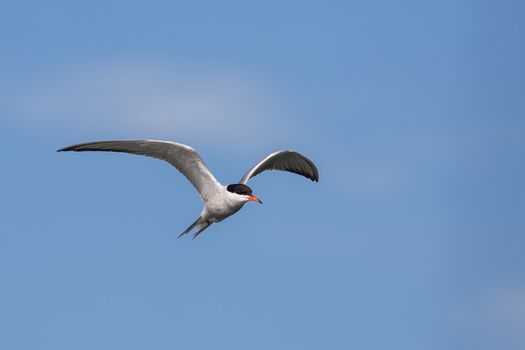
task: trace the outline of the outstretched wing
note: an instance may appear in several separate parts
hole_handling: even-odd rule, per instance
[[[318,171],[313,162],[304,156],[297,152],[285,150],[272,153],[258,163],[247,172],[240,181],[241,184],[246,184],[250,178],[255,176],[266,170],[278,170],[292,172],[304,176],[313,181],[319,181],[319,176]]]
[[[105,141],[84,143],[70,146],[58,150],[58,152],[67,151],[100,151],[129,153],[151,157],[163,160],[171,164],[185,176],[199,192],[204,202],[220,190],[221,185],[209,170],[200,156],[192,147],[186,145],[168,141],[146,140],[132,140],[130,141]]]

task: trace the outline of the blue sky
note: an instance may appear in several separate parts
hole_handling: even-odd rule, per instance
[[[525,345],[525,214],[525,137],[525,59],[523,6],[519,1],[275,2],[154,2],[94,1],[83,3],[29,1],[3,4],[0,14],[0,131],[2,147],[0,245],[0,347],[7,349],[323,349],[522,349]],[[127,138],[167,139],[190,144],[198,150],[221,182],[234,184],[254,162],[276,149],[296,149],[317,163],[321,181],[315,184],[295,175],[273,172],[257,176],[250,184],[265,205],[247,205],[237,215],[207,230],[195,241],[175,237],[199,215],[202,203],[189,183],[173,169],[160,161],[119,154],[56,154],[55,149],[83,141]]]

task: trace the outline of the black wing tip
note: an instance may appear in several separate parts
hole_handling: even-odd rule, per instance
[[[57,152],[73,151],[77,152],[88,151],[108,151],[119,152],[116,150],[108,149],[104,149],[99,146],[127,142],[139,142],[150,141],[148,140],[107,140],[105,141],[96,141],[76,144],[58,149]]]
[[[96,143],[100,143],[98,142],[89,142],[87,143],[81,143],[75,144],[58,149],[57,152],[77,151],[84,151],[89,150],[88,147],[89,146]]]
[[[313,181],[315,182],[319,182],[319,175],[317,167],[314,164],[313,166],[314,171],[315,169],[315,173]]]
[[[300,174],[302,175],[309,179],[313,182],[319,182],[319,175],[316,173],[312,175]]]
[[[77,152],[86,151],[105,151],[102,149],[97,149],[92,146],[96,146],[98,144],[106,143],[121,142],[125,142],[123,141],[96,141],[92,142],[80,143],[58,149],[57,152],[62,152],[73,151]]]
[[[73,146],[69,146],[58,149],[56,152],[62,152],[73,151],[77,151],[77,146],[79,145],[71,145]]]
[[[301,172],[296,172],[296,173],[305,177],[309,179],[313,182],[319,182],[319,173],[317,168],[313,162],[308,158],[302,154],[296,151],[288,149],[280,151],[276,152],[278,153],[291,153],[297,156],[306,162],[310,167],[312,171],[312,174],[308,174]]]
[[[319,173],[317,168],[314,163],[310,159],[298,152],[292,151],[290,151],[296,154],[307,163],[310,167],[313,173],[311,176],[307,175],[304,175],[312,181],[315,182],[319,182]]]

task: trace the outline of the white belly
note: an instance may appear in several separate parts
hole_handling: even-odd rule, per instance
[[[225,190],[224,192],[217,196],[208,200],[205,204],[205,206],[201,215],[207,221],[215,223],[221,221],[239,211],[246,202],[247,201],[241,201],[238,197],[233,195]]]

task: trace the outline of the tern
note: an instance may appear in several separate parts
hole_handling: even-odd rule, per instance
[[[193,239],[199,235],[212,224],[219,222],[239,211],[247,202],[252,201],[262,204],[262,201],[253,195],[252,190],[247,184],[248,180],[266,170],[278,170],[291,172],[305,177],[315,182],[319,180],[318,170],[313,162],[298,152],[287,150],[278,151],[270,154],[253,166],[242,178],[237,184],[222,185],[209,170],[201,157],[194,148],[180,143],[157,140],[128,140],[126,141],[103,141],[83,143],[61,148],[56,152],[73,151],[78,152],[91,151],[122,152],[151,157],[165,161],[172,165],[187,178],[199,193],[204,205],[200,216],[177,237],[180,237],[190,232],[197,227],[197,231],[193,235]]]

